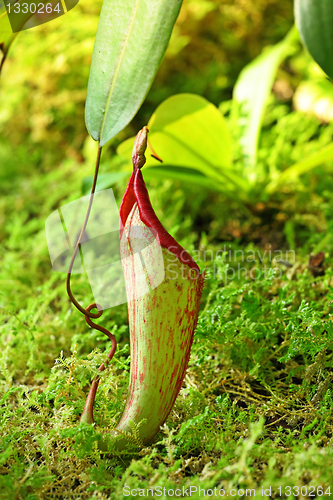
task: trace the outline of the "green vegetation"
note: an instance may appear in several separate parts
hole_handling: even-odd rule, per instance
[[[175,216],[174,206],[183,207],[191,198],[194,208],[196,194],[168,181],[152,185],[151,196],[158,213],[163,212],[167,227],[177,236],[186,248],[199,248],[201,252],[192,252],[201,266],[209,268],[200,317],[187,376],[174,409],[155,445],[133,456],[102,456],[95,445],[103,429],[116,425],[126,397],[129,358],[126,305],[105,311],[102,323],[116,334],[120,346],[113,362],[103,375],[96,403],[97,432],[77,425],[89,383],[110,347],[100,333],[88,330],[79,312],[70,308],[64,290],[64,275],[51,272],[44,236],[44,220],[55,206],[80,196],[78,186],[91,167],[66,160],[58,169],[43,175],[33,173],[2,200],[3,228],[1,274],[2,327],[1,384],[2,399],[1,486],[7,498],[55,498],[119,498],[124,484],[133,487],[192,485],[231,488],[302,485],[329,486],[331,461],[332,406],[330,385],[332,366],[332,325],[330,317],[330,303],[333,299],[332,270],[324,264],[325,275],[315,277],[307,267],[309,250],[332,251],[330,184],[321,196],[324,171],[314,177],[319,187],[311,196],[301,190],[297,199],[285,197],[285,209],[277,213],[281,222],[294,202],[301,210],[288,220],[280,247],[273,240],[271,249],[261,241],[259,246],[245,242],[253,237],[240,224],[238,239],[221,244],[204,232],[199,238],[191,219],[183,220],[180,209]],[[222,204],[224,231],[243,218],[258,231],[266,230],[263,222],[239,213],[231,214],[221,199],[213,202]],[[76,295],[84,305],[93,301],[86,279],[82,276],[74,279]],[[280,258],[279,247],[292,268],[271,261],[273,256]],[[288,249],[287,240],[298,247],[294,258]],[[279,107],[271,106],[270,113],[278,113]],[[303,117],[297,127],[305,126]],[[222,224],[218,217],[213,224]]]
[[[208,189],[218,191],[247,206],[269,199],[284,186],[298,182],[301,175],[318,166],[333,161],[333,146],[328,136],[324,147],[314,140],[311,131],[308,137],[308,147],[315,148],[304,157],[304,137],[301,136],[299,144],[292,144],[293,154],[298,159],[293,163],[293,155],[280,164],[274,156],[274,164],[266,158],[262,161],[263,155],[270,154],[273,147],[266,149],[262,140],[264,116],[278,68],[286,57],[301,52],[295,25],[282,41],[272,47],[266,49],[253,61],[243,69],[235,85],[232,100],[220,103],[219,109],[201,96],[185,93],[172,96],[158,106],[148,123],[150,132],[148,150],[150,154],[147,159],[148,177],[163,178],[167,177],[199,185]],[[300,109],[309,112],[324,121],[330,121],[332,87],[324,74],[317,66],[318,75],[302,82],[297,88],[295,103]],[[119,145],[116,156],[110,161],[109,168],[111,172],[100,177],[97,189],[113,186],[133,170],[131,158],[134,136]],[[282,115],[274,117],[279,128],[283,125],[291,143],[299,136]],[[85,180],[84,191],[88,191],[93,177]],[[226,122],[223,112],[230,115]],[[268,134],[272,136],[271,126]]]
[[[65,275],[51,270],[44,232],[45,220],[55,208],[80,197],[89,187],[97,147],[84,128],[84,103],[92,46],[101,4],[82,2],[69,14],[17,37],[6,62],[0,85],[0,339],[0,498],[39,500],[58,498],[101,499],[135,498],[123,495],[123,487],[171,489],[194,486],[206,489],[255,489],[259,498],[263,489],[272,488],[271,498],[280,498],[291,487],[307,487],[298,498],[308,498],[310,491],[333,493],[332,474],[333,397],[332,392],[333,354],[332,301],[333,203],[332,160],[323,157],[314,169],[310,157],[332,145],[333,125],[320,120],[317,113],[306,114],[293,108],[292,98],[296,88],[320,74],[297,42],[276,73],[273,91],[263,109],[254,171],[257,176],[246,199],[235,199],[228,190],[189,181],[189,168],[172,177],[162,163],[159,177],[148,164],[144,172],[153,206],[164,225],[207,271],[198,324],[186,378],[175,406],[153,445],[131,455],[100,452],[97,444],[118,421],[126,399],[129,371],[129,337],[126,305],[106,310],[99,322],[117,335],[118,349],[110,365],[103,373],[95,404],[96,429],[78,424],[91,380],[110,348],[107,338],[88,328],[79,312],[70,305],[65,290]],[[239,177],[245,168],[241,129],[230,94],[240,71],[268,44],[278,43],[292,27],[292,1],[223,2],[191,0],[186,1],[163,64],[146,102],[133,122],[103,150],[100,187],[110,185],[110,175],[116,175],[114,189],[118,202],[122,199],[128,176],[126,162],[115,155],[118,146],[146,123],[163,100],[179,92],[198,93],[211,102],[208,106],[232,143],[233,168]],[[86,306],[94,300],[85,275],[73,276],[73,289],[78,300]],[[263,191],[290,167],[303,162],[302,176],[298,170]],[[192,50],[203,39],[197,62]],[[139,429],[133,429],[132,440],[137,443]]]

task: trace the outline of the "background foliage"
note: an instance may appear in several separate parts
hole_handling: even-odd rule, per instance
[[[332,164],[328,161],[281,186],[266,198],[256,184],[250,202],[242,203],[221,193],[165,176],[147,179],[153,206],[166,227],[209,271],[188,373],[172,414],[154,445],[135,456],[102,456],[96,445],[103,427],[116,425],[126,397],[129,363],[129,340],[126,305],[105,311],[102,322],[114,331],[120,346],[114,362],[104,373],[96,404],[97,432],[77,424],[88,386],[109,345],[99,333],[88,330],[80,314],[70,306],[65,292],[64,275],[51,271],[44,230],[45,219],[57,207],[80,196],[89,182],[97,146],[88,136],[84,123],[84,106],[91,55],[101,2],[82,1],[68,15],[19,35],[7,59],[0,83],[0,333],[1,337],[0,374],[1,437],[0,446],[0,494],[7,498],[121,498],[123,484],[136,488],[153,486],[199,485],[203,488],[252,488],[271,487],[276,498],[278,486],[323,486],[325,491],[330,484],[332,461],[332,339],[331,302],[333,298],[331,259],[332,246]],[[239,124],[232,112],[232,92],[240,71],[267,46],[279,42],[293,26],[293,3],[288,0],[185,0],[168,51],[147,99],[132,123],[111,142],[102,155],[102,176],[115,171],[114,160],[117,146],[144,125],[164,99],[182,92],[197,93],[221,108],[233,141],[233,158],[238,169],[243,169]],[[332,142],[329,90],[325,91],[326,108],[321,114],[312,91],[306,112],[300,111],[304,89],[325,78],[297,41],[295,50],[279,67],[265,114],[258,152],[258,168],[273,174],[308,157]],[[75,294],[83,305],[92,302],[91,290],[84,276],[74,277]],[[125,176],[114,188],[119,201],[126,185]]]

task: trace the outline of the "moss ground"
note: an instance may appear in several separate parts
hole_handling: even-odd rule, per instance
[[[232,239],[225,247],[190,229],[192,220],[175,218],[173,207],[184,204],[184,190],[172,188],[168,182],[159,187],[151,186],[152,199],[158,213],[164,212],[168,227],[208,270],[200,316],[187,375],[173,411],[151,447],[129,454],[103,454],[97,449],[104,430],[116,425],[125,402],[129,371],[129,341],[126,305],[105,311],[101,322],[116,334],[119,346],[115,359],[104,373],[96,402],[96,430],[78,423],[90,382],[110,346],[100,333],[90,330],[79,313],[70,306],[65,291],[65,275],[52,271],[45,242],[44,221],[54,208],[80,196],[80,182],[90,171],[90,166],[65,160],[55,171],[28,175],[1,184],[5,195],[1,200],[0,287],[1,343],[0,366],[0,497],[5,499],[98,498],[131,498],[158,486],[167,490],[192,486],[192,498],[199,498],[199,490],[224,489],[227,495],[241,498],[245,489],[254,490],[259,498],[270,486],[272,499],[290,493],[299,498],[311,498],[310,493],[320,496],[322,490],[328,496],[332,488],[333,368],[331,303],[333,299],[333,273],[329,260],[309,265],[309,247],[331,252],[331,243],[326,231],[314,231],[310,222],[303,224],[302,243],[291,252],[286,239],[293,241],[291,230],[281,234],[282,251],[273,243],[255,245],[248,234]],[[75,277],[74,286],[78,298],[84,305],[93,301],[86,276]],[[329,219],[331,201],[314,195],[309,200],[324,220]],[[170,208],[165,208],[165,198],[171,199]]]

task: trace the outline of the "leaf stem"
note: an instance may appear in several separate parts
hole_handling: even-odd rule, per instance
[[[93,424],[94,422],[93,413],[93,409],[100,378],[98,375],[94,379],[91,385],[82,414],[80,419],[80,423],[84,423]],[[102,372],[106,367],[111,360],[116,350],[117,344],[115,337],[113,334],[103,327],[93,323],[89,317],[85,314],[85,319],[89,326],[98,330],[107,335],[111,341],[112,345],[111,349],[108,355],[106,362],[101,364],[98,370]],[[95,303],[88,306],[87,311],[89,311],[93,308],[97,308],[98,304]]]
[[[103,311],[101,310],[97,313],[91,313],[90,310],[83,308],[75,298],[71,290],[71,283],[70,283],[72,271],[75,259],[77,255],[82,236],[85,231],[88,221],[90,214],[97,181],[100,162],[102,147],[99,147],[98,150],[95,169],[89,202],[87,211],[85,219],[73,253],[67,275],[66,285],[67,293],[71,301],[76,308],[83,314],[91,318],[98,318],[102,315]]]
[[[105,364],[103,363],[99,366],[99,371],[104,371],[106,366],[112,358],[115,352],[117,345],[117,343],[114,335],[105,328],[92,322],[91,318],[97,318],[101,317],[103,310],[99,304],[95,303],[90,304],[86,309],[81,306],[72,293],[70,280],[74,262],[78,252],[82,236],[84,234],[89,218],[91,210],[98,177],[102,147],[99,147],[98,149],[94,175],[89,202],[87,211],[81,231],[77,240],[68,271],[66,285],[67,292],[70,299],[73,304],[78,310],[84,314],[87,324],[93,328],[107,335],[111,341],[112,347]],[[80,421],[86,423],[94,424],[93,409],[95,398],[99,383],[99,375],[93,380]],[[95,308],[99,311],[93,314],[90,310]]]

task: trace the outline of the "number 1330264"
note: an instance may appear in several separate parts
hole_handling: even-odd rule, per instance
[[[295,486],[294,487],[288,486],[280,487],[277,488],[280,496],[284,496],[288,497],[291,496],[295,496],[295,497],[300,495],[304,497],[314,497],[312,498],[323,496],[331,496],[331,491],[330,487],[326,487],[318,486],[319,487],[311,486],[301,486],[303,487]]]
[[[10,3],[6,5],[8,14],[17,13],[15,14],[24,13],[22,14],[29,13],[33,14],[36,13],[47,13],[49,14],[56,11],[59,15],[61,11],[62,13],[62,9],[59,3],[54,5],[50,3],[45,4],[41,3],[20,3],[18,2],[14,4],[10,4]]]

